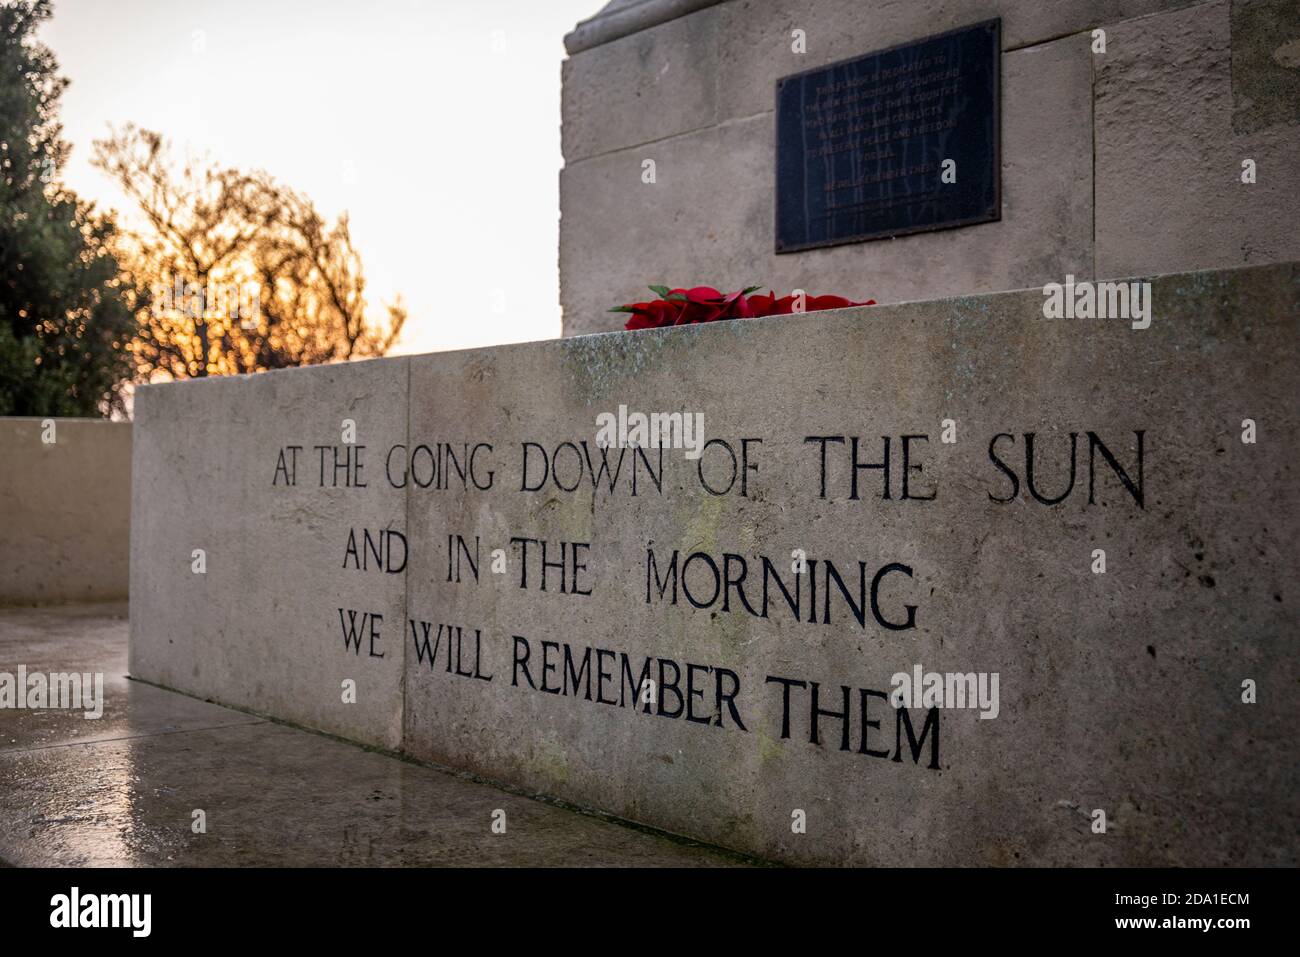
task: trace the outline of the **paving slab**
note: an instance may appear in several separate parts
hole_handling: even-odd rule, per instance
[[[8,608],[0,610],[0,672],[17,677],[20,666],[28,675],[70,673],[89,676],[102,675],[102,716],[88,719],[84,709],[0,709],[0,752],[38,748],[250,723],[262,719],[127,679],[127,604],[122,602],[33,608]]]
[[[97,670],[105,672],[105,717],[88,722],[77,712],[0,711],[0,865],[55,866],[733,866],[747,862],[723,851],[509,791],[475,780],[124,678],[127,634],[124,605],[0,610],[0,670]],[[196,810],[203,812],[203,832],[195,831]]]

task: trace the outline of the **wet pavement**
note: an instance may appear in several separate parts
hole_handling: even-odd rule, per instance
[[[0,676],[80,672],[103,675],[103,717],[89,721],[79,709],[0,707],[0,864],[27,866],[730,866],[744,862],[725,852],[508,791],[471,779],[127,679],[127,607],[123,603],[44,608],[0,608]],[[493,822],[504,819],[506,833],[493,833]]]

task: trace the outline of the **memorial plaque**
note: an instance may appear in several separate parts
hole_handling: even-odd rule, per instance
[[[994,20],[780,79],[777,84],[776,129],[776,253],[780,253],[1000,220],[999,80],[1000,62],[1000,20]]]

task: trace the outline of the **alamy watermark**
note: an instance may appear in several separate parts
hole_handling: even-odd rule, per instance
[[[603,448],[663,448],[686,449],[685,458],[694,460],[700,458],[705,444],[704,433],[704,417],[702,412],[629,412],[627,405],[619,404],[617,413],[603,412],[596,416],[596,446]]]
[[[1105,282],[1075,281],[1074,275],[1067,275],[1065,284],[1049,283],[1044,286],[1043,317],[1049,319],[1098,319],[1117,318],[1131,321],[1131,327],[1136,330],[1148,329],[1151,323],[1151,282]]]
[[[921,664],[916,664],[911,673],[901,672],[892,675],[890,702],[896,708],[919,708],[980,709],[980,719],[995,719],[1000,712],[999,692],[1000,674],[983,672],[953,673],[924,672]]]
[[[244,329],[252,327],[260,316],[260,285],[254,282],[232,283],[213,283],[210,279],[206,285],[194,282],[186,282],[177,275],[173,282],[156,284],[152,289],[151,309],[156,318],[226,319],[239,322]]]
[[[56,894],[51,899],[50,926],[57,929],[98,928],[129,928],[135,938],[149,937],[151,931],[151,912],[152,894],[101,894],[83,893],[74,885],[68,894]]]
[[[92,720],[101,718],[103,713],[103,673],[52,673],[28,672],[25,666],[20,665],[16,673],[0,672],[0,709],[52,710],[56,709],[85,710],[84,718]]]

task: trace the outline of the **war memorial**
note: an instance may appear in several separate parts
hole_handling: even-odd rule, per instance
[[[137,678],[766,858],[823,865],[1210,865],[1295,863],[1297,547],[1298,258],[1294,76],[1272,35],[1294,3],[887,4],[868,18],[839,3],[615,3],[570,36],[564,79],[561,268],[565,339],[140,389],[135,405],[131,558],[131,674]],[[625,331],[608,306],[675,277],[872,297],[876,306]]]
[[[1300,547],[1300,3],[1295,0],[613,0],[564,38],[558,251],[562,335],[538,341],[138,385],[129,422],[0,419],[0,649],[26,670],[103,671],[102,721],[49,713],[0,672],[0,865],[180,867],[773,865],[830,868],[1283,868],[1297,865],[1300,824]],[[434,322],[474,325],[486,309],[474,290],[456,290]],[[46,606],[130,599],[115,617],[75,605],[59,619]],[[483,200],[505,236],[510,214]],[[65,917],[80,891],[63,882]]]

